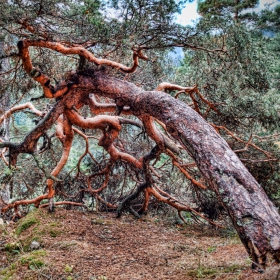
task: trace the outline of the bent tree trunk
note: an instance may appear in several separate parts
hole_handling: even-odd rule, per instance
[[[154,99],[149,98],[149,102],[143,100],[143,108],[147,108],[148,113],[156,112],[154,116],[164,122],[167,126],[169,131],[186,149],[195,160],[199,169],[209,185],[216,194],[220,202],[226,209],[241,239],[253,261],[261,265],[266,263],[268,255],[272,254],[276,260],[280,261],[280,220],[279,213],[262,188],[253,177],[228,145],[206,121],[192,109],[183,103],[165,96],[158,95]],[[151,109],[155,106],[166,109],[153,110]]]
[[[220,202],[226,209],[241,240],[246,248],[254,263],[264,267],[269,259],[272,258],[278,262],[280,261],[280,218],[279,213],[262,188],[253,177],[221,136],[198,114],[192,109],[184,103],[162,92],[145,92],[134,85],[108,76],[104,74],[97,74],[90,77],[84,76],[79,77],[80,83],[90,89],[96,94],[106,96],[115,99],[118,106],[130,106],[135,115],[148,114],[156,118],[165,123],[170,134],[179,141],[186,150],[190,153],[208,184],[216,194]]]

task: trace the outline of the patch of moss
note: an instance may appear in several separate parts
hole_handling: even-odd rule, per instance
[[[49,233],[50,236],[54,238],[58,236],[61,232],[56,230],[50,230]]]
[[[201,267],[195,270],[191,270],[188,272],[188,276],[190,276],[196,278],[207,278],[205,277],[209,278],[210,277],[218,274],[218,270],[214,268],[211,268]]]
[[[50,224],[45,224],[42,226],[40,226],[34,230],[34,233],[37,238],[41,238],[39,237],[44,236],[49,235],[49,236],[54,238],[62,234],[61,228],[63,226],[60,223],[54,222]]]
[[[34,270],[40,269],[41,267],[45,266],[45,262],[40,258],[43,257],[46,255],[46,251],[42,250],[37,250],[39,251],[34,251],[31,253],[25,255],[21,257],[20,262],[23,265],[27,265],[29,269]]]
[[[207,252],[210,253],[215,252],[217,248],[215,247],[217,246],[210,246],[207,248]]]
[[[47,254],[45,250],[41,249],[41,250],[34,251],[31,253],[30,254],[31,256],[38,257],[43,257],[47,255],[45,254]]]
[[[7,235],[8,233],[6,229],[6,226],[4,225],[0,225],[0,233],[3,235]]]
[[[43,237],[48,236],[55,238],[56,237],[62,234],[61,228],[62,226],[59,222],[43,223],[41,221],[41,215],[45,215],[45,213],[39,210],[37,210],[33,212],[32,211],[31,216],[27,215],[22,222],[23,227],[26,227],[26,224],[30,225],[35,222],[36,224],[32,230],[31,234],[27,236],[22,236],[20,239],[23,249],[26,252],[30,251],[30,246],[32,242],[32,241],[36,241],[40,243],[41,244],[43,244]],[[19,231],[19,227],[17,230]]]
[[[18,236],[24,231],[33,225],[39,223],[39,221],[35,216],[33,212],[32,212],[28,214],[23,218],[19,221],[19,224],[16,230],[16,233]]]
[[[9,268],[12,270],[16,268],[17,264],[16,266],[16,263],[12,263]]]
[[[234,264],[232,265],[227,267],[221,268],[223,269],[222,272],[225,273],[231,273],[242,270],[244,267],[240,265],[236,264]]]
[[[2,274],[3,278],[0,279],[7,280],[12,279],[13,276],[15,272],[15,270],[9,270],[8,268],[4,270],[1,272],[1,276]]]

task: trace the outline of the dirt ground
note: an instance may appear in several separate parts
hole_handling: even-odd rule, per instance
[[[253,273],[250,269],[250,260],[244,248],[236,235],[201,227],[195,229],[193,226],[177,225],[173,222],[164,222],[157,217],[147,217],[138,220],[130,215],[125,215],[119,219],[115,219],[115,214],[105,213],[85,213],[73,210],[57,209],[55,213],[50,214],[45,210],[37,210],[29,214],[18,222],[0,227],[0,279],[76,279],[107,280],[120,279],[125,280],[148,279],[174,279],[178,280],[199,279],[265,279],[257,273]],[[30,246],[36,247],[31,250]]]

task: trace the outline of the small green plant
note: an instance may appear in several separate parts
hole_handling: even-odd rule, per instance
[[[35,260],[31,261],[28,267],[30,268],[28,269],[35,270],[39,269],[44,266],[45,266],[45,265],[44,261],[40,260]]]
[[[59,232],[55,230],[50,230],[49,232],[50,236],[54,238],[58,236],[59,234]]]
[[[195,270],[192,270],[188,272],[188,275],[192,277],[201,278],[207,278],[205,277],[210,278],[212,276],[217,275],[218,271],[217,269],[213,268],[208,268],[201,266],[201,267]]]
[[[217,251],[216,250],[216,246],[211,246],[207,248],[207,252],[210,253]]]
[[[66,263],[64,270],[66,273],[72,273],[73,269],[73,266],[71,266],[67,264]]]
[[[31,257],[22,257],[20,261],[22,265],[26,265],[27,264],[29,269],[34,270],[38,269],[45,265],[44,261],[40,259],[38,259]]]
[[[30,254],[36,257],[42,257],[46,256],[47,252],[46,254],[46,251],[41,249],[41,250],[34,251],[31,253]]]
[[[11,279],[11,277],[14,275],[15,271],[16,270],[9,270],[9,268],[8,268],[4,270],[3,270],[0,275],[1,275],[4,277],[0,279],[6,280]]]
[[[23,265],[27,265],[29,269],[34,270],[40,269],[41,267],[45,266],[45,262],[40,258],[43,257],[46,255],[46,251],[42,250],[37,250],[23,256],[22,257],[20,260],[20,263]]]
[[[6,244],[4,250],[5,248],[5,251],[16,254],[20,252],[21,246],[19,242],[10,242],[12,243],[8,243]]]
[[[12,263],[9,268],[11,269],[11,270],[16,268],[16,264],[14,263]]]
[[[183,214],[185,220],[187,223],[191,223],[193,220],[190,212],[184,212],[184,216]]]

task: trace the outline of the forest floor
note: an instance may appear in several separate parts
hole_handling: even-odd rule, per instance
[[[148,216],[138,220],[130,215],[123,215],[121,219],[116,219],[114,214],[110,213],[82,212],[57,208],[55,213],[50,214],[45,210],[37,210],[29,214],[16,223],[11,223],[0,226],[0,279],[63,279],[70,280],[75,279],[108,280],[119,279],[124,280],[143,279],[174,279],[178,280],[201,279],[274,279],[254,272],[250,268],[250,260],[243,246],[238,238],[234,233],[224,230],[216,230],[206,227],[180,225],[170,221],[163,221],[157,217]]]

